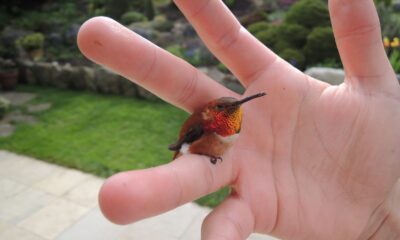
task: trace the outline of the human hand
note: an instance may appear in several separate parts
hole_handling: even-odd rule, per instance
[[[346,72],[345,83],[338,86],[331,86],[305,75],[278,57],[249,34],[221,2],[213,0],[176,0],[176,3],[196,29],[208,47],[238,78],[246,88],[246,95],[265,91],[269,95],[244,106],[244,113],[241,133],[234,146],[225,154],[223,164],[211,165],[206,157],[194,155],[186,155],[168,164],[154,168],[120,173],[109,178],[101,189],[99,199],[101,208],[106,217],[116,223],[125,224],[161,213],[215,191],[228,184],[233,188],[232,194],[205,219],[202,229],[202,239],[244,239],[253,231],[270,234],[287,239],[356,239],[363,229],[374,209],[382,202],[400,174],[400,150],[397,146],[400,138],[400,91],[398,82],[384,52],[377,14],[372,0],[347,1],[330,0],[330,12],[336,40]],[[79,32],[78,43],[81,50],[91,60],[107,67],[148,89],[167,101],[190,112],[209,101],[222,96],[240,97],[210,79],[184,61],[173,56],[110,19],[104,18],[94,18],[85,23]]]

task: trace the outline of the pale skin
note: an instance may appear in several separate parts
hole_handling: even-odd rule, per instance
[[[177,4],[208,47],[238,78],[246,89],[246,95],[267,91],[268,95],[245,105],[241,134],[233,146],[223,157],[224,162],[212,165],[205,156],[186,155],[164,165],[150,169],[130,171],[117,174],[108,179],[100,191],[99,198],[100,207],[107,218],[118,224],[126,224],[161,213],[215,191],[229,184],[233,190],[232,194],[206,217],[202,226],[202,239],[225,239],[234,240],[245,239],[253,232],[267,233],[285,239],[357,239],[364,230],[374,210],[380,208],[400,175],[400,86],[384,52],[377,14],[372,0],[330,0],[329,4],[332,23],[337,44],[346,73],[345,82],[338,86],[333,86],[308,77],[285,62],[260,43],[243,28],[220,0],[175,0]],[[107,67],[150,90],[168,102],[189,112],[211,100],[224,96],[241,97],[210,79],[184,61],[173,56],[110,19],[98,17],[87,21],[79,32],[78,43],[82,52],[93,61]],[[361,238],[381,239],[377,230]],[[375,217],[381,222],[389,214],[385,213]],[[165,156],[167,163],[170,156]]]

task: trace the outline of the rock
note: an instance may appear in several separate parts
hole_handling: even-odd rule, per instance
[[[236,78],[231,74],[226,74],[220,71],[218,68],[214,67],[202,67],[198,69],[208,76],[222,85],[238,93],[243,93],[245,89],[244,88]]]
[[[52,104],[50,103],[40,103],[42,104],[28,105],[27,107],[27,111],[30,113],[35,113],[42,112],[49,109],[50,107],[51,109]]]
[[[0,97],[2,97],[6,99],[10,102],[11,106],[21,106],[26,104],[32,100],[36,97],[36,94],[31,93],[13,92],[6,92],[8,93],[4,93],[0,94]]]
[[[240,94],[244,93],[245,89],[244,88],[238,80],[231,74],[226,74],[224,79],[222,81],[222,85],[223,85],[229,89],[235,92]]]
[[[52,73],[52,67],[51,63],[39,62],[35,62],[32,66],[32,72],[34,76],[35,82],[37,84],[46,85],[44,86],[52,85],[51,82],[52,78],[53,80]]]
[[[165,16],[166,15],[157,15],[151,22],[152,27],[158,31],[161,32],[170,32],[171,30],[174,26],[173,22],[169,21]]]
[[[394,4],[393,2],[392,9],[396,12],[400,12],[400,2],[395,2]]]
[[[85,89],[85,81],[82,81],[81,76],[82,78],[82,72],[80,68],[71,66],[70,64],[66,64],[62,67],[58,66],[54,66],[54,72],[53,72],[55,76],[54,81],[56,83],[55,86],[60,88],[67,89],[69,88],[81,90]]]
[[[177,44],[175,43],[178,41],[179,41],[176,36],[175,36],[170,32],[162,32],[158,35],[157,39],[154,40],[154,43],[159,46],[165,48],[171,45]]]
[[[119,78],[120,76],[111,71],[107,69],[101,68],[103,69],[99,69],[95,72],[96,76],[96,80],[97,88],[100,92],[104,93],[113,94],[118,94],[121,92],[119,82],[120,84]]]
[[[25,83],[32,84],[36,83],[36,80],[34,75],[32,71],[33,62],[28,60],[20,59],[18,60],[17,61],[17,66],[19,70],[19,82],[21,83]]]
[[[35,124],[37,121],[35,117],[31,115],[21,114],[23,113],[17,112],[12,112],[6,116],[5,120],[10,123],[20,123],[31,124]]]
[[[138,97],[146,100],[154,101],[161,100],[158,97],[147,90],[143,88],[142,87],[137,85],[137,95]]]
[[[137,91],[138,93],[137,85],[129,80],[122,77],[118,80],[120,81],[121,90],[121,94],[125,96],[132,97],[137,97],[138,95]]]
[[[223,83],[223,79],[225,78],[225,74],[223,73],[215,67],[200,67],[199,70],[214,80],[220,83]]]
[[[3,97],[0,97],[0,119],[1,119],[6,115],[9,110],[10,106],[10,101]]]
[[[93,68],[87,67],[83,67],[81,68],[83,80],[85,83],[86,89],[93,92],[97,92],[96,76],[96,72]]]
[[[144,38],[145,38],[151,41],[155,41],[158,37],[159,33],[159,31],[155,30],[152,25],[151,22],[138,22],[130,25],[127,27],[130,29]]]
[[[7,137],[11,135],[13,135],[11,134],[15,131],[15,127],[12,124],[8,123],[0,123],[0,137]]]
[[[333,85],[337,85],[342,84],[344,80],[345,74],[343,69],[337,69],[321,67],[313,67],[306,70],[305,73],[306,74],[310,76],[325,82]]]
[[[77,37],[80,27],[80,25],[75,23],[75,24],[70,25],[69,27],[64,34],[64,40],[66,44],[76,44],[76,41]]]
[[[59,32],[52,32],[46,35],[46,40],[50,46],[59,46],[63,44],[64,43],[62,34]]]
[[[174,26],[171,31],[172,35],[178,38],[179,39],[183,37],[183,31],[184,33],[186,26],[187,28],[188,23],[180,21],[176,21],[178,22],[175,22]]]

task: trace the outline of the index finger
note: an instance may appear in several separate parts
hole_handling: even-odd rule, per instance
[[[165,100],[190,112],[209,101],[222,96],[236,96],[233,92],[217,83],[183,60],[158,47],[110,18],[102,17],[95,17],[84,23],[80,29],[78,36],[78,45],[83,54],[94,62],[107,67],[154,93]]]

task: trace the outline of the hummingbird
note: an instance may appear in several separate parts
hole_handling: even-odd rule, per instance
[[[232,144],[240,132],[242,119],[242,104],[259,97],[265,96],[267,94],[263,92],[246,97],[240,100],[232,97],[222,97],[209,102],[199,109],[193,112],[184,123],[182,127],[177,141],[169,146],[169,150],[175,151],[173,158],[174,159],[184,154],[198,154],[208,156],[212,164],[216,164],[217,160],[222,161],[222,155]]]

